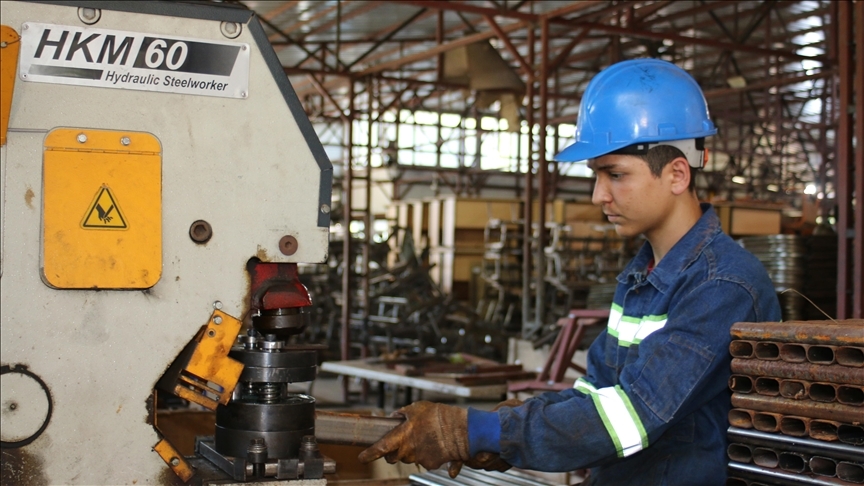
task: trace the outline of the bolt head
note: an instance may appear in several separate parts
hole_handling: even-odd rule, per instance
[[[122,145],[126,146],[130,145],[131,141],[131,139],[127,136],[125,136],[121,138],[120,141]]]
[[[213,303],[213,307],[218,310],[221,309],[222,309],[223,305],[221,301],[216,301]]]
[[[173,457],[170,461],[171,466],[177,467],[180,463],[179,459],[177,457]]]
[[[215,316],[213,320],[215,324],[219,325],[220,324],[222,323],[222,319],[221,316]]]
[[[87,138],[86,134],[82,133],[81,133],[77,135],[76,140],[80,143],[84,143],[86,142],[88,138]]]

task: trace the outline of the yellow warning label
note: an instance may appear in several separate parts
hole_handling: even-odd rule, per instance
[[[81,224],[82,227],[88,229],[127,229],[127,223],[110,189],[107,185],[103,185],[98,191],[94,200],[86,214]]]

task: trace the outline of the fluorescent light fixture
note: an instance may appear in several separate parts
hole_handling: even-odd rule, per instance
[[[743,176],[733,176],[732,178],[732,182],[738,184],[743,184],[747,181],[746,180]]]
[[[735,88],[739,89],[747,86],[747,80],[742,76],[736,76],[727,78],[727,83],[731,88]]]
[[[809,184],[805,187],[804,192],[804,194],[811,195],[816,194],[817,189],[815,185],[816,184]]]

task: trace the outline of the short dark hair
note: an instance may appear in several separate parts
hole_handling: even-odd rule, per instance
[[[647,163],[652,174],[656,177],[660,176],[664,167],[677,157],[686,158],[682,151],[675,147],[667,145],[657,145],[649,149],[646,155],[636,155],[641,159]],[[695,191],[695,177],[696,173],[693,167],[688,164],[690,171],[690,178],[689,191]]]

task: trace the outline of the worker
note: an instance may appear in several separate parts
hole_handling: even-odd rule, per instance
[[[591,202],[600,206],[621,237],[645,237],[643,247],[620,274],[607,326],[589,348],[587,375],[578,379],[572,389],[541,394],[520,404],[508,403],[491,412],[420,401],[397,411],[408,419],[359,456],[364,463],[383,456],[389,462],[417,463],[432,470],[450,461],[450,476],[457,474],[463,463],[471,467],[503,470],[510,466],[550,472],[565,472],[589,468],[588,485],[724,485],[726,480],[726,430],[731,397],[727,385],[730,374],[730,327],[736,322],[778,321],[781,317],[778,299],[763,264],[722,232],[719,218],[710,204],[700,204],[695,191],[694,169],[702,167],[706,158],[704,139],[716,133],[700,88],[689,74],[671,63],[654,59],[635,59],[614,64],[596,75],[587,87],[579,109],[575,142],[556,156],[557,161],[586,161],[597,177]]]

